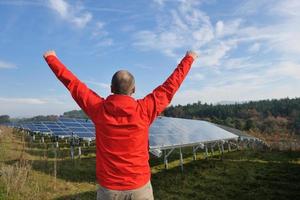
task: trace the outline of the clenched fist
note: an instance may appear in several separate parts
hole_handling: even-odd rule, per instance
[[[46,58],[46,57],[51,55],[56,56],[56,54],[54,50],[49,50],[43,54],[43,57]]]
[[[191,51],[187,51],[186,55],[188,55],[192,57],[193,57],[194,61],[197,57],[198,59],[198,55],[195,51],[189,50]]]

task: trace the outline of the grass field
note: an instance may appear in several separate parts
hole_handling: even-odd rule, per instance
[[[171,156],[168,170],[164,169],[162,158],[151,158],[152,182],[155,199],[198,199],[300,199],[300,152],[268,152],[249,150],[237,151],[226,153],[222,156],[218,155],[205,160],[200,152],[196,161],[192,161],[191,149],[186,148],[184,152],[184,173],[181,172],[178,160],[179,156],[176,150]],[[55,155],[50,141],[46,139],[47,147],[39,142],[28,143],[28,139],[21,134],[14,133],[11,129],[0,126],[0,199],[54,199],[58,200],[69,199],[96,199],[95,164],[94,147],[87,147],[82,149],[83,156],[72,161],[68,156],[69,152],[68,145],[61,143],[59,148],[56,152],[57,159],[54,159]]]

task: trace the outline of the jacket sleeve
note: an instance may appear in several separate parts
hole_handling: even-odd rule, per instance
[[[45,59],[49,66],[56,76],[65,86],[70,92],[73,98],[84,112],[93,120],[95,118],[96,112],[98,105],[104,100],[82,82],[70,71],[62,64],[56,56],[49,55]]]
[[[185,78],[189,71],[194,60],[193,57],[189,56],[185,56],[178,65],[176,69],[174,71],[163,84],[157,87],[153,92],[149,94],[144,98],[138,101],[142,102],[141,103],[144,111],[146,111],[149,118],[149,122],[152,123],[157,116],[168,106],[177,90],[178,90],[181,84]]]

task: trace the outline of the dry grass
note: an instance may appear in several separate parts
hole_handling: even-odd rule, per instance
[[[264,141],[269,145],[271,149],[275,150],[286,151],[300,151],[300,136],[298,135],[285,134],[281,133],[273,134],[264,134],[257,132],[255,132],[251,131],[250,134],[256,137],[260,138]]]
[[[76,194],[80,192],[95,191],[96,185],[95,183],[74,181],[64,179],[64,177],[53,178],[53,159],[41,160],[41,157],[37,155],[32,155],[28,153],[28,149],[25,145],[23,136],[18,134],[13,134],[12,130],[4,127],[0,127],[1,131],[0,138],[0,200],[10,200],[27,199],[25,200],[41,199],[45,200],[50,199],[58,199],[65,196]],[[71,171],[74,166],[70,163],[65,163],[65,165],[61,166],[65,172]],[[84,166],[77,166],[82,170],[84,170]],[[60,167],[58,172],[63,173]],[[73,176],[77,176],[73,174],[69,174]],[[89,164],[93,164],[89,162]]]
[[[13,165],[5,165],[1,166],[0,171],[0,175],[1,175],[0,179],[1,181],[5,186],[6,193],[6,197],[16,196],[17,193],[17,198],[22,196],[25,184],[27,184],[29,179],[29,175],[31,171],[31,165],[26,162],[21,163],[19,162]]]

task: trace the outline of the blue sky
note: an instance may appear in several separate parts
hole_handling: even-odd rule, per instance
[[[69,0],[0,0],[0,114],[8,114],[13,117],[46,114],[61,114],[66,111],[78,108],[65,88],[56,79],[42,58],[43,51],[54,49],[62,61],[83,81],[91,88],[101,95],[106,96],[110,94],[109,86],[112,74],[118,69],[127,69],[135,75],[137,87],[136,98],[140,98],[150,92],[170,74],[188,49],[195,49],[200,56],[184,83],[174,98],[172,104],[185,104],[199,101],[213,103],[224,101],[241,101],[300,96],[300,1],[296,0],[190,0],[143,0],[101,1],[87,0],[83,1]]]

